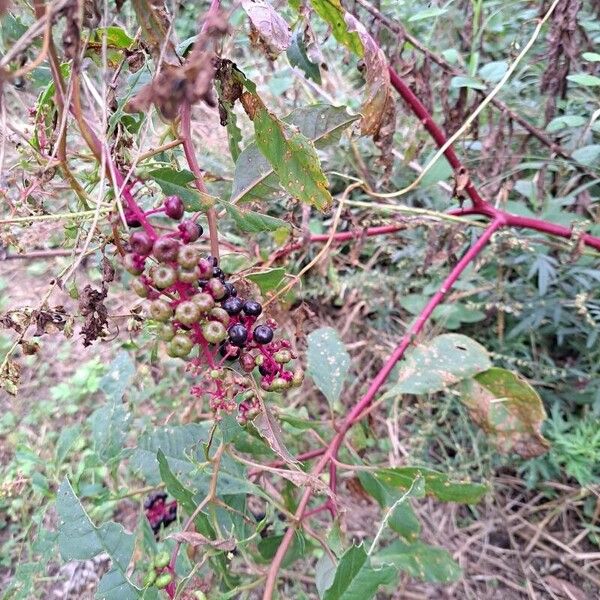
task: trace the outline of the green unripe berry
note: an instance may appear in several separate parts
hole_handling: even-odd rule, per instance
[[[291,352],[288,350],[282,349],[284,350],[280,350],[273,355],[274,361],[281,364],[285,364],[289,362],[292,358]]]
[[[198,251],[194,247],[190,246],[180,246],[178,253],[177,261],[180,266],[186,269],[193,269],[198,263],[200,257]]]
[[[156,287],[160,289],[164,289],[169,287],[175,283],[177,278],[177,274],[174,268],[167,265],[161,265],[153,268],[151,272],[151,277]]]
[[[193,284],[197,282],[199,278],[199,271],[198,267],[190,269],[180,267],[177,272],[179,280],[185,283]]]
[[[262,365],[264,361],[264,357],[262,354],[258,354],[255,358],[255,362],[257,366],[261,366]]]
[[[289,382],[285,379],[281,377],[276,377],[272,382],[270,388],[271,391],[279,391],[287,389],[290,387],[290,382]]]
[[[149,311],[151,318],[157,321],[162,322],[167,322],[171,318],[173,314],[173,310],[169,303],[165,300],[161,299],[156,299],[151,302],[149,306]]]
[[[227,332],[223,324],[217,321],[208,321],[202,325],[202,333],[204,337],[208,342],[213,344],[217,344],[223,341],[227,336]]]
[[[167,342],[172,340],[176,333],[175,328],[171,325],[167,323],[162,323],[158,329],[158,335],[159,339]]]
[[[159,576],[158,576],[156,580],[155,585],[158,589],[163,589],[167,587],[171,582],[173,579],[173,577],[171,573],[164,573]]]
[[[170,560],[170,554],[166,551],[162,551],[155,556],[153,564],[156,569],[160,569],[165,568],[169,564]]]
[[[175,313],[175,317],[177,320],[185,325],[191,325],[199,320],[201,316],[201,312],[198,306],[194,302],[190,301],[182,301],[176,308]]]
[[[196,600],[207,600],[207,596],[206,595],[203,591],[199,590],[197,590],[193,592],[193,595]]]
[[[222,299],[226,295],[227,291],[224,285],[218,278],[213,278],[208,281],[206,288],[207,287],[213,297],[217,300]]]
[[[298,387],[303,384],[302,383],[304,379],[304,371],[299,368],[294,371],[292,379],[292,383],[291,381],[293,387]]]
[[[192,302],[194,302],[202,313],[206,313],[215,307],[215,302],[212,296],[206,293],[200,293],[192,297]]]
[[[168,350],[171,356],[178,357],[182,358],[188,355],[191,351],[194,345],[192,340],[186,335],[181,332],[173,337],[168,346]]]
[[[221,369],[212,369],[210,372],[210,377],[214,380],[220,379],[221,378],[223,374],[223,370]]]
[[[152,585],[153,585],[156,580],[157,576],[156,572],[152,567],[145,575],[143,581],[143,587],[148,587]]]
[[[123,259],[123,264],[125,269],[131,274],[136,276],[142,274],[144,270],[143,261],[138,261],[136,255],[132,254],[126,254]]]
[[[229,322],[230,318],[229,314],[223,309],[219,307],[216,307],[210,310],[210,316],[212,317],[224,325],[227,326]]]
[[[145,298],[148,296],[149,290],[146,284],[140,279],[134,279],[131,284],[134,291],[139,297]]]

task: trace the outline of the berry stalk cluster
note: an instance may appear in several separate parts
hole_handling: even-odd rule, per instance
[[[244,424],[258,414],[260,404],[251,374],[255,374],[259,387],[267,391],[282,391],[302,383],[303,373],[301,369],[290,369],[289,365],[296,357],[288,340],[273,338],[278,324],[270,317],[259,323],[263,316],[263,306],[252,298],[241,298],[235,285],[227,280],[215,257],[202,255],[195,244],[203,234],[203,228],[193,220],[183,220],[185,206],[178,196],[165,198],[162,208],[144,212],[135,204],[126,214],[127,224],[133,228],[142,228],[131,233],[123,262],[126,270],[136,277],[131,286],[139,296],[149,300],[148,314],[157,324],[158,337],[165,342],[168,356],[189,359],[191,370],[203,380],[192,388],[192,394],[198,397],[208,396],[210,408],[218,418],[222,412],[231,413],[237,409],[239,422]],[[174,231],[159,236],[147,217],[161,213],[178,223]]]

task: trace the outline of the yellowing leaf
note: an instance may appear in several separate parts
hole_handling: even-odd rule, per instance
[[[461,386],[461,400],[468,408],[473,419],[492,439],[500,451],[504,453],[514,452],[525,458],[532,458],[543,454],[549,449],[549,442],[541,435],[541,425],[547,416],[541,399],[536,390],[517,374],[501,368],[491,368],[464,382]]]
[[[333,35],[337,41],[341,43],[358,56],[362,57],[363,53],[363,49],[360,37],[355,33],[350,31],[344,17],[347,13],[341,4],[341,0],[311,0],[311,3],[316,13],[331,26]]]

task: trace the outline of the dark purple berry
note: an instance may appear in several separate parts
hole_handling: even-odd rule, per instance
[[[262,305],[258,302],[253,300],[249,300],[244,303],[243,308],[244,313],[249,316],[259,316],[262,312]]]
[[[202,226],[190,220],[186,220],[181,222],[178,226],[182,241],[187,244],[197,241],[202,234],[203,234],[203,230]]]
[[[243,300],[237,297],[228,297],[222,304],[222,308],[226,310],[229,315],[238,315],[241,311],[244,305]]]
[[[265,325],[259,325],[254,329],[253,336],[254,340],[259,344],[267,344],[271,342],[273,338],[273,330],[269,326]]]
[[[131,213],[125,213],[125,220],[128,226],[132,228],[137,228],[141,226],[141,223],[137,217]]]
[[[260,365],[259,367],[259,371],[261,375],[266,376],[274,375],[277,371],[276,366],[271,364],[270,367],[269,367],[265,365]]]
[[[224,285],[228,293],[228,296],[235,297],[237,296],[237,290],[233,284],[229,282],[225,282]]]
[[[240,324],[236,324],[229,328],[228,332],[231,344],[241,347],[243,346],[247,339],[248,333],[247,328]]]
[[[171,262],[177,260],[179,247],[179,243],[176,239],[164,236],[157,239],[154,244],[152,252],[156,259],[160,262]]]
[[[152,508],[157,501],[165,501],[167,497],[167,494],[163,492],[151,492],[144,502],[144,508],[147,509]]]
[[[223,278],[224,276],[224,274],[222,270],[218,267],[214,267],[212,273],[213,277],[219,278]]]
[[[217,267],[218,265],[218,260],[217,258],[210,255],[206,257],[206,259],[207,261],[212,264],[213,267]]]
[[[185,211],[183,203],[181,199],[177,196],[169,196],[164,200],[165,213],[167,216],[175,220],[180,220],[183,216]]]
[[[133,252],[142,256],[148,256],[152,250],[153,246],[153,242],[148,234],[142,231],[138,231],[131,234],[129,242],[131,249]]]

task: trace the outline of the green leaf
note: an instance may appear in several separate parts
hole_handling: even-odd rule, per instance
[[[369,600],[374,597],[379,587],[390,583],[395,579],[395,569],[387,564],[377,568],[373,567],[370,559],[362,546],[353,546],[343,554],[336,569],[335,576],[331,585],[322,596],[323,600]]]
[[[177,476],[187,475],[195,468],[189,459],[188,450],[194,446],[198,446],[208,441],[210,424],[206,423],[193,424],[159,427],[150,432],[144,433],[140,438],[138,446],[134,451],[130,461],[132,468],[136,471],[140,471],[146,481],[153,486],[161,482],[157,454],[160,449],[168,460],[170,467]]]
[[[406,572],[413,577],[429,582],[438,583],[449,583],[459,580],[462,574],[460,567],[452,558],[447,550],[426,544],[420,541],[408,543],[399,540],[371,556],[374,564],[387,565],[391,563],[396,569]]]
[[[212,199],[207,195],[203,195],[189,186],[189,184],[195,181],[195,176],[190,171],[184,170],[179,171],[168,167],[164,167],[147,172],[148,174],[157,184],[166,195],[175,195],[180,197],[184,204],[186,211],[192,212],[203,211],[212,206]]]
[[[306,77],[311,79],[321,86],[321,78],[319,66],[311,61],[308,57],[305,42],[304,26],[300,26],[294,33],[291,40],[291,44],[287,50],[287,56],[291,66],[300,68],[305,73]]]
[[[92,413],[88,419],[91,429],[95,452],[101,461],[107,463],[116,461],[123,455],[127,432],[129,431],[130,416],[121,400],[115,397]]]
[[[172,472],[170,468],[166,457],[163,451],[159,449],[157,453],[157,458],[161,480],[165,483],[167,490],[178,502],[185,511],[190,515],[194,513],[197,507],[194,497],[194,493],[183,485]],[[214,537],[215,533],[206,515],[202,512],[195,516],[194,523],[197,531],[210,538]]]
[[[402,394],[425,394],[440,391],[460,381],[490,368],[491,364],[488,354],[484,347],[469,337],[459,334],[443,334],[435,338],[426,344],[418,345],[406,358],[401,364],[398,382],[385,395],[385,399]]]
[[[427,19],[435,18],[441,16],[447,12],[446,8],[433,7],[433,8],[426,9],[418,12],[412,15],[408,20],[410,22],[415,22]]]
[[[281,228],[291,229],[290,225],[281,219],[276,218],[268,215],[245,209],[240,209],[228,202],[220,201],[229,215],[240,230],[247,233],[258,233],[268,231],[275,231]]]
[[[80,435],[81,429],[79,425],[73,425],[73,426],[62,428],[56,445],[55,454],[55,463],[61,467],[70,450]]]
[[[549,442],[541,435],[541,426],[547,416],[541,399],[536,390],[517,374],[501,368],[492,368],[466,381],[460,386],[461,400],[467,407],[473,419],[490,437],[500,451],[506,453],[514,452],[525,458],[532,458],[545,453],[549,447]]]
[[[467,482],[459,482],[451,480],[446,474],[426,468],[415,467],[380,468],[372,474],[384,485],[403,490],[408,490],[417,476],[421,475],[424,480],[426,494],[431,495],[444,502],[455,502],[469,504],[476,504],[489,491],[486,485]]]
[[[555,118],[550,121],[546,127],[546,130],[551,133],[554,133],[564,128],[579,127],[583,126],[586,122],[586,120],[583,116],[579,115],[564,115]]]
[[[347,48],[359,57],[363,57],[363,47],[359,36],[354,32],[349,31],[345,19],[346,11],[342,6],[340,0],[311,0],[311,3],[316,13],[331,26],[332,32],[336,40]]]
[[[389,527],[394,531],[410,542],[414,541],[419,537],[421,530],[421,524],[411,504],[407,502],[396,505],[388,520]]]
[[[336,566],[328,554],[324,553],[317,562],[315,566],[315,583],[319,597],[322,598],[325,592],[333,583],[335,576]]]
[[[576,161],[584,165],[590,166],[597,162],[600,157],[600,144],[593,144],[581,147],[572,152],[572,156]]]
[[[581,55],[583,59],[589,62],[600,62],[600,55],[599,53],[591,52],[585,52]]]
[[[450,85],[451,88],[462,88],[464,87],[479,90],[486,90],[486,85],[471,77],[467,76],[456,76],[451,79]]]
[[[269,269],[256,273],[249,274],[245,277],[257,284],[263,295],[270,291],[278,288],[282,282],[285,276],[285,268],[272,268],[274,269]]]
[[[231,196],[231,202],[235,203],[248,200],[269,198],[280,191],[278,180],[271,165],[258,148],[255,142],[251,142],[242,152],[236,162],[233,186]],[[306,107],[297,109],[284,118],[284,122],[297,127],[304,136],[313,142],[316,148],[322,148],[339,141],[342,132],[360,117],[348,114],[345,106],[337,107],[326,104],[316,104]]]
[[[567,76],[567,79],[579,85],[589,87],[593,87],[600,86],[600,77],[594,75],[590,75],[581,73]]]
[[[92,34],[90,40],[90,44],[98,43],[103,44],[105,39],[108,47],[124,49],[128,48],[133,44],[135,40],[129,36],[125,30],[120,27],[113,26],[102,28],[96,28],[92,30]]]
[[[256,100],[259,104],[254,112],[253,121],[256,137],[256,144],[259,150],[268,161],[279,180],[280,184],[289,195],[322,211],[327,210],[333,201],[328,189],[328,182],[322,170],[313,142],[303,135],[298,128],[291,126],[280,120],[268,111],[255,95]]]
[[[315,384],[327,399],[331,408],[338,401],[350,367],[350,357],[343,343],[334,329],[326,327],[313,331],[308,337],[308,347],[307,354],[308,368],[307,373],[313,380]]]
[[[129,354],[124,351],[120,351],[108,367],[108,369],[100,381],[99,388],[104,392],[108,399],[114,401],[122,399],[125,392],[132,383],[135,372],[135,366]]]
[[[486,64],[482,66],[479,70],[479,76],[484,80],[488,82],[496,82],[500,80],[505,74],[509,66],[507,61],[501,60],[499,61],[493,61]]]
[[[108,554],[111,560],[111,569],[103,576],[98,585],[97,592],[98,596],[106,600],[133,600],[141,597],[141,592],[126,578],[126,572],[132,557],[136,537],[125,532],[122,526],[113,522],[106,522],[98,528],[94,526],[76,496],[69,482],[65,478],[59,489],[56,502],[56,507],[59,515],[58,540],[61,556],[66,561],[75,560],[89,560],[102,553]]]

